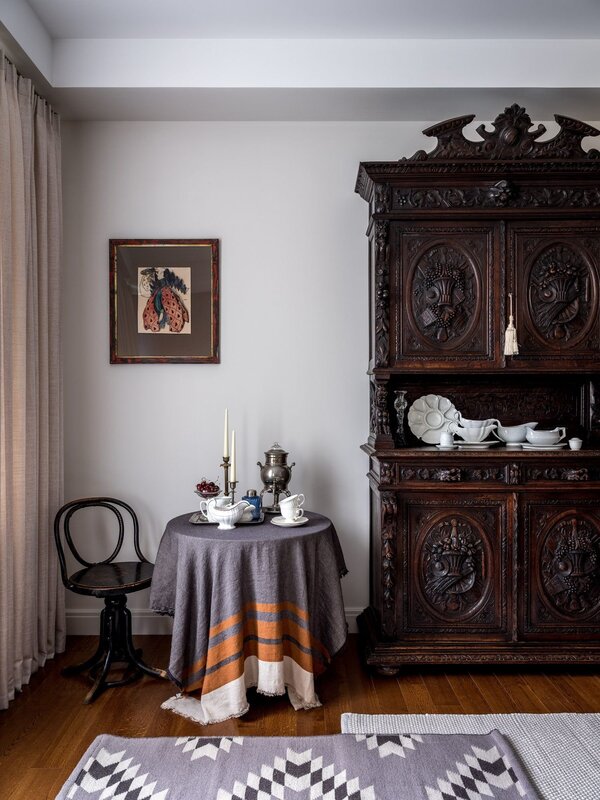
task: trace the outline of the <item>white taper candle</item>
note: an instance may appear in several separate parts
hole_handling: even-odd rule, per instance
[[[228,420],[228,408],[225,409],[224,424],[223,452],[223,457],[225,458],[229,456],[229,443]]]

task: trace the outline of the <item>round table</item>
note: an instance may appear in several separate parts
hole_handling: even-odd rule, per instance
[[[170,520],[162,537],[155,563],[150,602],[153,611],[174,616],[169,671],[172,680],[187,693],[199,693],[195,698],[185,695],[174,699],[173,709],[206,724],[244,714],[248,709],[246,691],[250,686],[268,695],[288,694],[295,708],[310,708],[320,704],[314,689],[314,679],[346,641],[347,633],[340,579],[347,569],[333,522],[318,513],[306,512],[308,524],[294,527],[274,526],[268,514],[263,523],[239,525],[232,531],[220,531],[215,524],[191,524],[189,513]]]

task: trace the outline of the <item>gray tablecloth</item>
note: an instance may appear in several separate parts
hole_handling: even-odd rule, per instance
[[[189,512],[168,522],[156,559],[150,601],[152,610],[175,617],[169,669],[173,681],[187,692],[200,691],[200,707],[191,715],[203,722],[215,722],[247,711],[246,688],[253,686],[265,694],[283,694],[286,689],[295,708],[319,705],[314,689],[314,677],[324,670],[334,654],[344,645],[347,634],[340,580],[346,569],[338,538],[332,522],[321,515],[308,512],[309,522],[301,527],[283,528],[272,525],[268,516],[263,524],[239,526],[232,531],[219,531],[216,525],[192,525]]]

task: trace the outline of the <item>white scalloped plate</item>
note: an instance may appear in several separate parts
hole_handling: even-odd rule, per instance
[[[440,434],[444,431],[448,431],[449,424],[456,421],[457,415],[457,410],[450,400],[442,396],[431,394],[419,397],[411,406],[408,412],[408,425],[413,434],[423,441],[429,444],[440,444]]]

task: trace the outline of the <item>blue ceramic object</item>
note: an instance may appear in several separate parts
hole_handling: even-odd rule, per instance
[[[253,506],[253,519],[257,520],[260,518],[261,510],[262,505],[260,496],[258,496],[257,491],[253,489],[248,489],[246,495],[241,498],[249,503]]]

